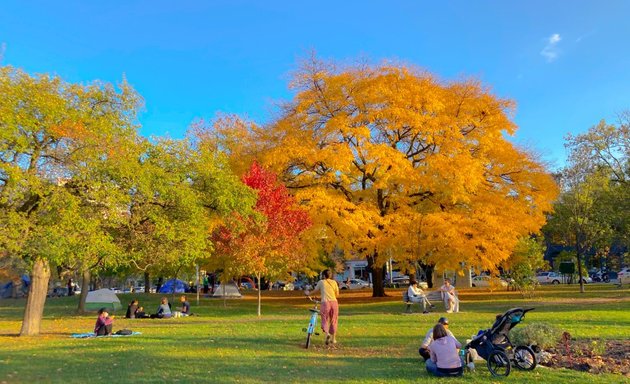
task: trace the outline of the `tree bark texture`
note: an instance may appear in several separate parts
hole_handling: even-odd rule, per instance
[[[373,297],[385,297],[384,282],[384,265],[378,265],[373,262],[377,259],[377,255],[367,257],[368,261],[368,267],[372,272]]]
[[[89,269],[86,268],[82,270],[82,285],[80,298],[78,308],[78,313],[85,313],[85,305],[90,286],[91,280],[91,273]]]
[[[51,273],[48,261],[39,258],[34,262],[31,278],[31,284],[23,319],[20,336],[30,336],[39,335],[41,328],[41,322],[48,289],[48,285]]]

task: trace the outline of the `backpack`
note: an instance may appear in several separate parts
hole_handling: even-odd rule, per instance
[[[132,335],[133,333],[134,332],[128,329],[121,329],[116,332],[115,335],[122,335],[126,336],[127,335]]]

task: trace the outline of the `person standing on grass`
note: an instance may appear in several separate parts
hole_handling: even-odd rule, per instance
[[[322,329],[326,335],[325,342],[326,345],[335,345],[337,342],[336,337],[339,311],[337,299],[339,295],[339,289],[338,284],[335,280],[331,279],[332,275],[331,271],[327,269],[322,272],[323,279],[319,281],[312,291],[305,290],[305,295],[310,296],[310,294],[319,291],[321,296],[321,325]]]

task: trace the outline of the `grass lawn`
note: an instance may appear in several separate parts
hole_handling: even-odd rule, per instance
[[[199,383],[398,383],[446,381],[428,377],[417,351],[421,338],[443,313],[404,315],[400,290],[388,290],[389,298],[372,299],[369,291],[342,293],[339,338],[339,346],[335,351],[323,348],[323,336],[315,337],[314,347],[304,350],[305,333],[301,332],[308,322],[310,305],[300,292],[263,292],[263,317],[257,319],[255,293],[247,294],[244,299],[227,301],[227,308],[222,300],[202,299],[199,306],[191,299],[192,311],[200,315],[188,318],[157,320],[124,320],[124,311],[115,314],[114,330],[128,328],[143,334],[129,337],[89,339],[71,339],[70,334],[92,331],[96,316],[75,316],[78,297],[48,299],[43,324],[43,336],[30,338],[17,337],[25,300],[0,300],[0,383],[119,383],[123,382],[154,383],[168,382]],[[451,329],[462,342],[482,328],[491,327],[495,315],[515,306],[534,306],[536,310],[528,313],[522,326],[534,322],[545,322],[567,331],[577,339],[619,339],[630,343],[630,290],[603,285],[588,285],[586,294],[580,295],[576,286],[544,286],[532,299],[523,299],[518,293],[481,290],[464,290],[460,293],[462,313],[449,315]],[[479,362],[475,373],[466,373],[464,378],[447,380],[453,383],[487,383],[494,382],[529,383],[536,381],[547,383],[629,383],[629,378],[619,375],[599,375],[540,367],[531,372],[513,371],[507,379],[499,380],[491,377],[484,364]],[[134,295],[149,312],[157,307],[160,296],[153,294]],[[118,295],[126,308],[133,295]]]

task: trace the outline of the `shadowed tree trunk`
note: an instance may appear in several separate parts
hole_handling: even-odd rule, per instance
[[[150,293],[150,285],[151,287],[150,280],[150,273],[147,271],[144,272],[145,289],[145,293]]]
[[[31,336],[40,334],[42,317],[48,289],[48,285],[51,273],[48,261],[39,258],[34,262],[31,278],[31,284],[23,319],[20,336]]]
[[[426,281],[428,285],[429,288],[433,288],[433,279],[434,265],[429,265],[421,264],[421,266],[425,274]]]
[[[375,255],[367,258],[368,262],[368,269],[372,271],[373,297],[385,297],[384,282],[384,265],[377,265],[373,262],[378,258],[376,252]]]
[[[84,313],[86,312],[85,308],[86,300],[90,285],[91,279],[91,271],[87,268],[82,269],[82,285],[80,299],[78,307],[78,313]]]

